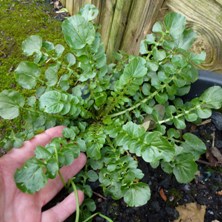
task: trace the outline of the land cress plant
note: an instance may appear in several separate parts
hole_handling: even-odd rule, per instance
[[[144,175],[138,164],[139,160],[147,162],[154,168],[159,166],[167,173],[173,173],[179,183],[188,183],[193,179],[197,170],[197,166],[195,162],[206,150],[204,143],[195,135],[183,131],[186,127],[186,122],[199,123],[201,119],[210,118],[212,109],[219,109],[222,105],[222,89],[218,86],[209,87],[202,95],[184,103],[181,97],[189,92],[191,83],[195,82],[198,78],[198,73],[195,66],[205,60],[205,53],[195,54],[189,50],[196,37],[195,33],[186,27],[185,17],[176,13],[168,13],[162,22],[156,22],[152,29],[152,33],[147,35],[141,43],[139,56],[115,53],[115,63],[108,64],[103,44],[98,29],[93,22],[99,11],[92,5],[86,4],[77,15],[67,18],[62,24],[62,30],[69,49],[60,44],[55,45],[51,42],[42,40],[40,36],[32,35],[23,42],[22,49],[28,60],[20,62],[15,71],[15,77],[17,82],[25,91],[30,90],[30,96],[25,96],[20,92],[9,89],[0,93],[0,116],[5,119],[12,119],[20,117],[24,130],[19,133],[13,133],[4,141],[5,147],[18,147],[22,145],[23,141],[32,138],[36,133],[57,125],[65,125],[62,138],[56,138],[49,144],[44,147],[38,146],[35,151],[35,156],[28,160],[21,169],[17,170],[14,177],[18,188],[24,192],[33,193],[38,191],[45,186],[48,180],[56,177],[60,172],[60,168],[71,163],[82,152],[86,153],[88,160],[85,168],[73,181],[78,187],[84,191],[87,197],[83,207],[91,211],[95,211],[95,204],[91,198],[93,193],[89,183],[98,181],[105,195],[109,195],[116,200],[123,198],[126,204],[132,207],[144,205],[150,199],[151,193],[148,183],[140,182]]]

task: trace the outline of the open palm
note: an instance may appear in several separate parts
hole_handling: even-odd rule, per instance
[[[18,222],[62,222],[75,211],[76,207],[74,194],[72,193],[63,200],[63,201],[47,211],[42,212],[42,207],[48,202],[62,189],[63,185],[59,177],[49,181],[45,187],[37,193],[33,194],[22,193],[16,186],[14,180],[14,174],[17,168],[20,168],[26,160],[33,156],[35,148],[39,145],[43,146],[50,142],[53,138],[62,136],[63,126],[58,126],[47,130],[43,133],[36,136],[29,141],[26,141],[21,149],[13,149],[7,154],[0,158],[0,222],[7,222],[11,221]],[[85,164],[86,158],[84,154],[81,154],[72,164],[61,169],[61,173],[66,181],[78,173]],[[79,202],[82,203],[84,196],[82,192],[78,190]]]

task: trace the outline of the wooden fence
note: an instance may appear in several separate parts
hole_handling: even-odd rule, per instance
[[[175,11],[185,15],[188,21],[188,25],[192,27],[198,34],[198,38],[193,47],[193,50],[198,52],[204,50],[207,52],[206,62],[202,66],[201,68],[222,72],[222,0],[61,0],[62,4],[67,8],[71,15],[77,13],[82,6],[87,3],[91,3],[98,7],[100,12],[96,22],[102,26],[100,30],[107,54],[110,57],[113,51],[119,50],[123,50],[130,53],[137,54],[138,52],[139,44],[144,35],[150,32],[153,24],[156,20],[160,19],[169,11]]]

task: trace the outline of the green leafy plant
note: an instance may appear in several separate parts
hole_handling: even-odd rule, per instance
[[[60,172],[60,168],[71,163],[81,152],[85,152],[88,158],[87,165],[83,171],[73,180],[77,186],[83,190],[88,198],[92,198],[92,190],[88,183],[98,181],[105,195],[109,195],[116,200],[123,198],[128,206],[140,206],[146,204],[150,198],[151,192],[148,184],[140,181],[144,175],[138,164],[139,159],[148,163],[154,168],[161,166],[163,171],[174,174],[178,182],[183,183],[190,182],[195,176],[198,167],[195,162],[206,149],[204,143],[195,135],[183,131],[186,127],[186,122],[198,123],[203,119],[210,117],[212,109],[219,109],[222,105],[222,89],[218,86],[209,87],[201,96],[185,102],[180,98],[189,92],[191,84],[198,79],[198,73],[195,67],[205,59],[205,53],[195,54],[189,50],[197,36],[191,29],[187,29],[185,17],[176,13],[168,13],[162,22],[156,22],[153,27],[152,33],[147,35],[141,43],[139,56],[116,53],[114,63],[108,64],[100,35],[93,21],[99,12],[94,6],[89,4],[80,10],[79,14],[68,18],[62,23],[62,29],[68,48],[60,44],[55,45],[51,42],[42,40],[40,36],[33,35],[27,38],[22,45],[23,52],[30,59],[19,64],[15,71],[16,82],[23,88],[31,91],[28,97],[19,92],[9,89],[0,93],[0,116],[5,119],[12,119],[20,117],[24,128],[23,132],[13,133],[3,141],[6,147],[14,146],[19,147],[23,141],[32,138],[36,133],[59,124],[67,126],[63,132],[63,138],[57,138],[44,147],[37,147],[34,157],[27,161],[22,168],[16,171],[15,180],[18,188],[27,193],[33,193],[41,189],[46,184],[48,179],[55,178]],[[87,198],[82,207],[91,211],[95,211],[95,203]]]

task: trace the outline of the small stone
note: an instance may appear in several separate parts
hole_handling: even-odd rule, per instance
[[[218,112],[213,112],[211,118],[212,121],[215,126],[218,130],[222,130],[222,113]]]

